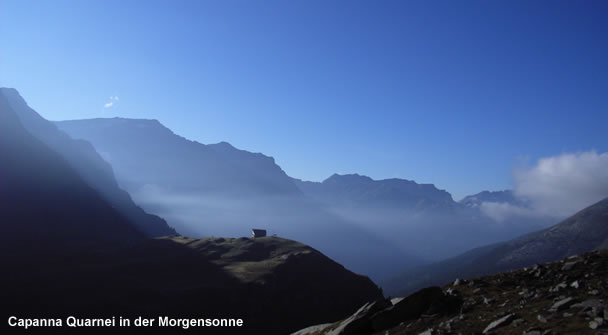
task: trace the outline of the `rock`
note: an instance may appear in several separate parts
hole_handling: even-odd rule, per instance
[[[566,288],[567,288],[567,283],[563,282],[557,285],[549,290],[551,292],[559,292],[561,289]]]
[[[522,324],[525,323],[525,320],[521,318],[520,318],[513,320],[511,323],[512,326],[514,327],[518,327]]]
[[[374,314],[370,321],[372,330],[376,332],[392,328],[402,322],[416,319],[423,315],[443,315],[458,312],[462,305],[462,299],[458,297],[444,294],[441,288],[437,287],[430,287],[421,290],[403,299],[396,304],[388,307]]]
[[[461,284],[463,282],[459,279],[457,279],[453,282],[453,286],[457,286]]]
[[[588,291],[589,296],[590,295],[594,295],[593,296],[599,295],[599,291],[600,290],[595,289]]]
[[[537,317],[537,320],[541,322],[542,323],[547,323],[548,321],[545,317],[539,314]]]
[[[483,300],[484,304],[488,305],[492,303],[493,301],[494,303],[494,299],[490,298],[483,297]]]
[[[399,302],[405,298],[403,297],[398,297],[396,298],[392,298],[390,301],[392,305],[394,305],[398,303]]]
[[[515,314],[512,313],[492,322],[484,329],[482,333],[486,334],[491,331],[501,327],[507,325],[515,318]]]
[[[428,329],[423,332],[419,333],[419,335],[433,335],[434,333],[434,329],[432,328],[430,328]]]
[[[603,305],[602,301],[598,299],[588,299],[584,301],[579,303],[573,304],[569,307],[571,308],[582,309],[580,310],[584,312],[594,308],[600,309]]]
[[[575,281],[571,283],[570,286],[571,287],[577,289],[579,288],[579,282],[577,281]]]
[[[589,322],[589,327],[594,330],[602,326],[604,322],[604,319],[600,317],[596,317],[595,319]]]
[[[571,270],[574,266],[580,262],[581,261],[570,261],[572,262],[567,262],[562,266],[561,270],[563,271],[567,271]]]
[[[542,329],[538,327],[533,327],[529,328],[522,333],[525,335],[541,335],[542,331]]]
[[[338,327],[326,334],[331,335],[335,335],[339,334],[343,335],[352,334],[358,334],[371,333],[371,322],[370,320],[371,316],[389,306],[390,306],[390,302],[386,300],[379,300],[374,302],[368,303],[363,306],[352,315],[340,323]]]
[[[570,297],[563,299],[556,302],[551,306],[550,311],[560,311],[569,307],[576,302],[574,298]]]

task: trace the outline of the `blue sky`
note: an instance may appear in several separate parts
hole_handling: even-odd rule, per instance
[[[290,176],[320,181],[334,173],[362,173],[375,178],[399,177],[436,185],[459,197],[485,189],[511,188],[513,169],[542,157],[589,150],[608,151],[608,1],[184,1],[29,1],[1,0],[0,5],[0,86],[17,88],[34,109],[50,120],[108,117],[155,118],[182,136],[204,143],[227,141],[240,148],[273,156]]]

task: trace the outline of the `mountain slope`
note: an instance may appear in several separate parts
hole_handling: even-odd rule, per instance
[[[73,140],[68,135],[57,129],[57,127],[30,108],[15,89],[0,88],[0,93],[6,98],[12,109],[16,113],[26,130],[54,151],[63,157],[85,182],[99,192],[106,201],[132,222],[143,232],[149,236],[159,236],[175,234],[175,230],[169,227],[163,219],[145,212],[133,202],[128,193],[119,188],[110,165],[101,158],[92,146],[88,142],[81,140]]]
[[[68,162],[32,136],[24,129],[5,96],[0,93],[0,161],[2,165],[0,172],[0,236],[3,241],[3,246],[12,246],[18,238],[32,241],[31,249],[36,249],[38,242],[43,242],[56,237],[61,240],[84,237],[88,238],[88,243],[105,242],[123,243],[139,239],[143,237],[131,223],[113,208],[74,171]]]
[[[412,292],[421,287],[446,283],[458,278],[465,278],[514,269],[535,264],[553,261],[573,255],[598,249],[608,244],[608,198],[584,209],[558,224],[546,229],[519,237],[507,242],[490,245],[469,251],[459,256],[437,263],[420,267],[409,271],[382,284],[388,294],[400,295]]]

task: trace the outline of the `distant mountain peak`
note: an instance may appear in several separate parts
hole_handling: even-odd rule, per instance
[[[364,175],[356,174],[358,173],[350,174],[340,174],[334,173],[329,177],[322,182],[322,183],[343,182],[373,182],[374,180],[370,177]]]
[[[480,206],[483,202],[502,203],[506,203],[511,205],[524,207],[528,206],[528,201],[516,195],[513,190],[509,190],[491,191],[485,190],[476,194],[467,196],[460,200],[459,203],[468,207],[476,207]]]
[[[213,144],[209,144],[211,145],[223,148],[232,149],[237,149],[233,145],[228,142],[224,141],[220,141],[220,142]]]

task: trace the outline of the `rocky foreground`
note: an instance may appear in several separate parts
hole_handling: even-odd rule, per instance
[[[365,305],[347,319],[330,324],[315,326],[293,333],[299,335],[347,334],[515,334],[536,335],[559,334],[608,334],[608,250],[604,249],[552,263],[537,265],[519,270],[467,280],[457,280],[448,286],[426,288],[407,297],[376,301]]]

